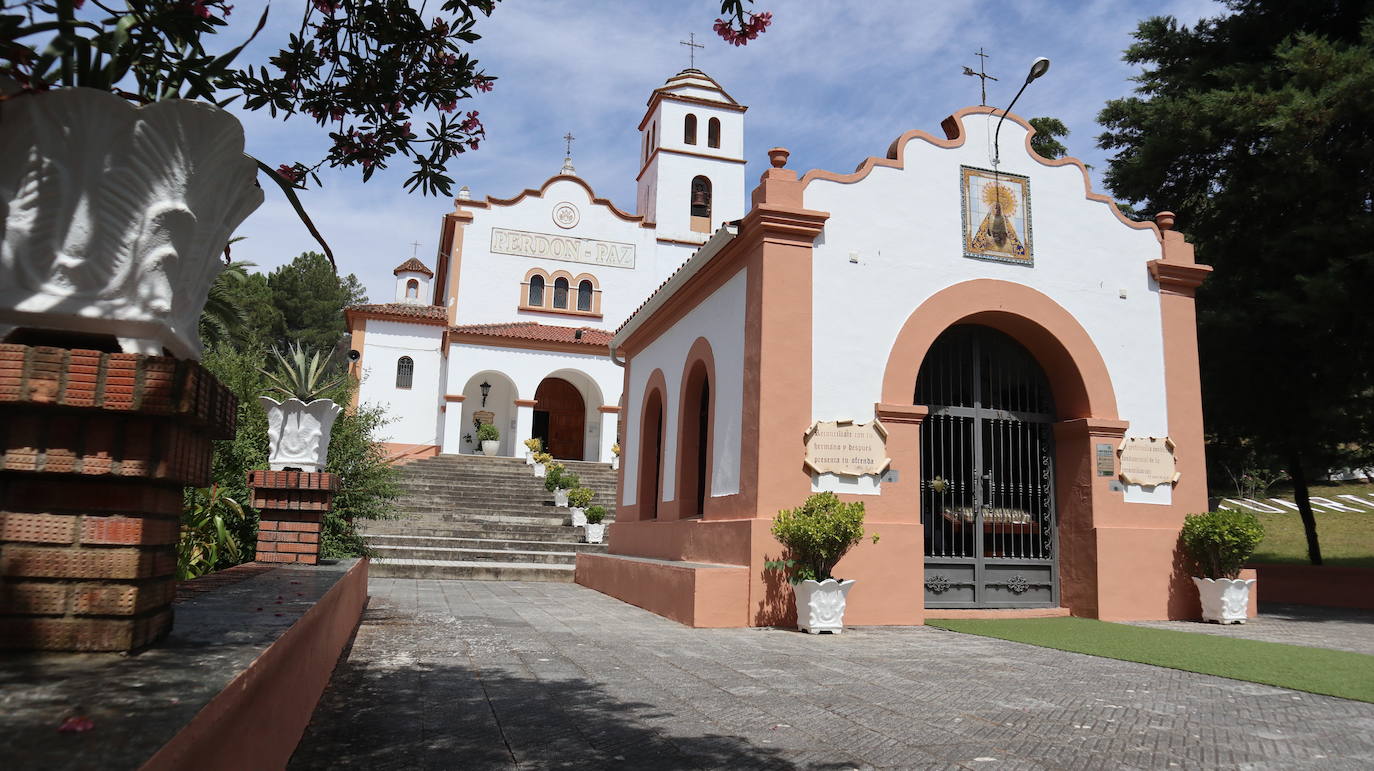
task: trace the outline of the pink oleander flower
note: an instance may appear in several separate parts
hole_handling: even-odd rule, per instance
[[[313,0],[314,7],[320,12],[331,15],[336,12],[340,4],[338,0]]]
[[[474,78],[473,83],[474,87],[479,91],[484,93],[493,91],[493,85],[490,78],[478,75]]]
[[[294,185],[300,180],[302,174],[296,170],[294,166],[286,164],[282,164],[277,168],[276,172],[281,178]]]
[[[457,106],[457,100],[451,101],[438,105],[438,109],[442,112],[453,112]]]

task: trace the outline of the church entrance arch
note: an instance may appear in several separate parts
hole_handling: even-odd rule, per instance
[[[587,406],[579,389],[569,381],[560,377],[547,377],[539,384],[535,396],[536,404],[533,415],[532,436],[542,439],[545,450],[557,459],[582,460],[585,454],[584,439]]]
[[[922,362],[916,383],[914,403],[930,408],[921,433],[920,508],[924,524],[925,606],[931,608],[1026,607],[1059,605],[1053,450],[1054,399],[1044,373],[1032,354],[1008,335],[986,326],[962,324],[950,327],[934,341]]]

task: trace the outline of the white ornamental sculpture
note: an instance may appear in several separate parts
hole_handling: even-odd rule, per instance
[[[103,90],[69,88],[7,99],[0,110],[0,339],[19,326],[115,336],[126,353],[162,354],[165,349],[178,358],[199,358],[198,320],[211,285],[222,268],[221,253],[237,226],[264,201],[256,182],[256,162],[244,154],[243,128],[235,117],[211,104],[173,99],[138,107]]]
[[[306,403],[294,397],[282,402],[263,395],[259,400],[267,412],[269,444],[269,467],[274,471],[293,469],[309,472],[323,471],[326,465],[329,438],[333,423],[343,409],[330,399],[319,399]]]

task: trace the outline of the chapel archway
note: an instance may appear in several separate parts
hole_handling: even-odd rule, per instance
[[[664,405],[662,391],[654,389],[645,397],[639,442],[637,505],[639,520],[657,519],[659,502],[662,496],[662,469],[664,426]]]
[[[677,486],[679,502],[678,518],[703,518],[710,488],[710,449],[712,414],[712,379],[704,362],[696,361],[685,376],[680,419],[678,461],[679,473]]]
[[[920,504],[924,526],[925,606],[932,608],[1055,607],[1059,602],[1053,448],[1054,400],[1046,378],[1035,358],[1012,337],[986,326],[964,323],[949,328],[933,342],[921,366],[912,401],[930,410],[922,426]]]
[[[585,453],[586,402],[578,388],[567,380],[559,377],[547,377],[538,385],[535,396],[536,405],[533,414],[532,435],[542,440],[545,450],[557,459],[574,460],[583,460]]]

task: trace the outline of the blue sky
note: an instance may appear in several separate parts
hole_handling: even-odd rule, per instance
[[[468,185],[475,196],[509,197],[556,174],[563,160],[563,133],[576,135],[573,152],[578,174],[623,209],[633,210],[639,139],[636,129],[650,91],[688,64],[687,48],[677,43],[692,33],[707,47],[697,52],[697,64],[750,109],[746,115],[746,178],[751,186],[767,163],[766,149],[780,145],[792,150],[789,168],[850,171],[867,156],[883,154],[893,138],[914,127],[937,133],[942,118],[979,100],[978,79],[962,75],[964,64],[977,68],[979,46],[989,52],[989,105],[1006,105],[1037,55],[1054,61],[1049,73],[1029,87],[1014,111],[1023,116],[1055,115],[1070,127],[1069,152],[1095,167],[1095,187],[1108,159],[1095,145],[1097,114],[1107,100],[1129,94],[1134,70],[1120,59],[1140,19],[1169,14],[1188,24],[1225,11],[1214,0],[1166,0],[1150,3],[1121,0],[1037,0],[986,2],[760,0],[754,8],[773,12],[775,22],[763,36],[744,47],[729,47],[711,32],[719,0],[662,2],[599,0],[505,0],[476,29],[484,38],[472,49],[485,71],[499,78],[493,92],[466,101],[462,108],[479,110],[489,136],[479,151],[458,157],[449,169],[457,185]],[[392,268],[413,252],[433,266],[440,217],[451,209],[451,200],[406,193],[402,185],[409,167],[402,160],[363,185],[358,169],[322,172],[324,187],[302,194],[303,202],[335,252],[341,272],[358,274],[375,302],[392,299]],[[267,185],[267,201],[239,229],[233,256],[267,271],[315,245],[275,186]],[[283,123],[263,113],[242,113],[249,151],[269,164],[318,160],[327,145],[326,132],[305,117]],[[296,0],[276,3],[268,26],[238,64],[264,62],[299,22]],[[239,0],[224,40],[237,40],[256,19],[260,2]]]

